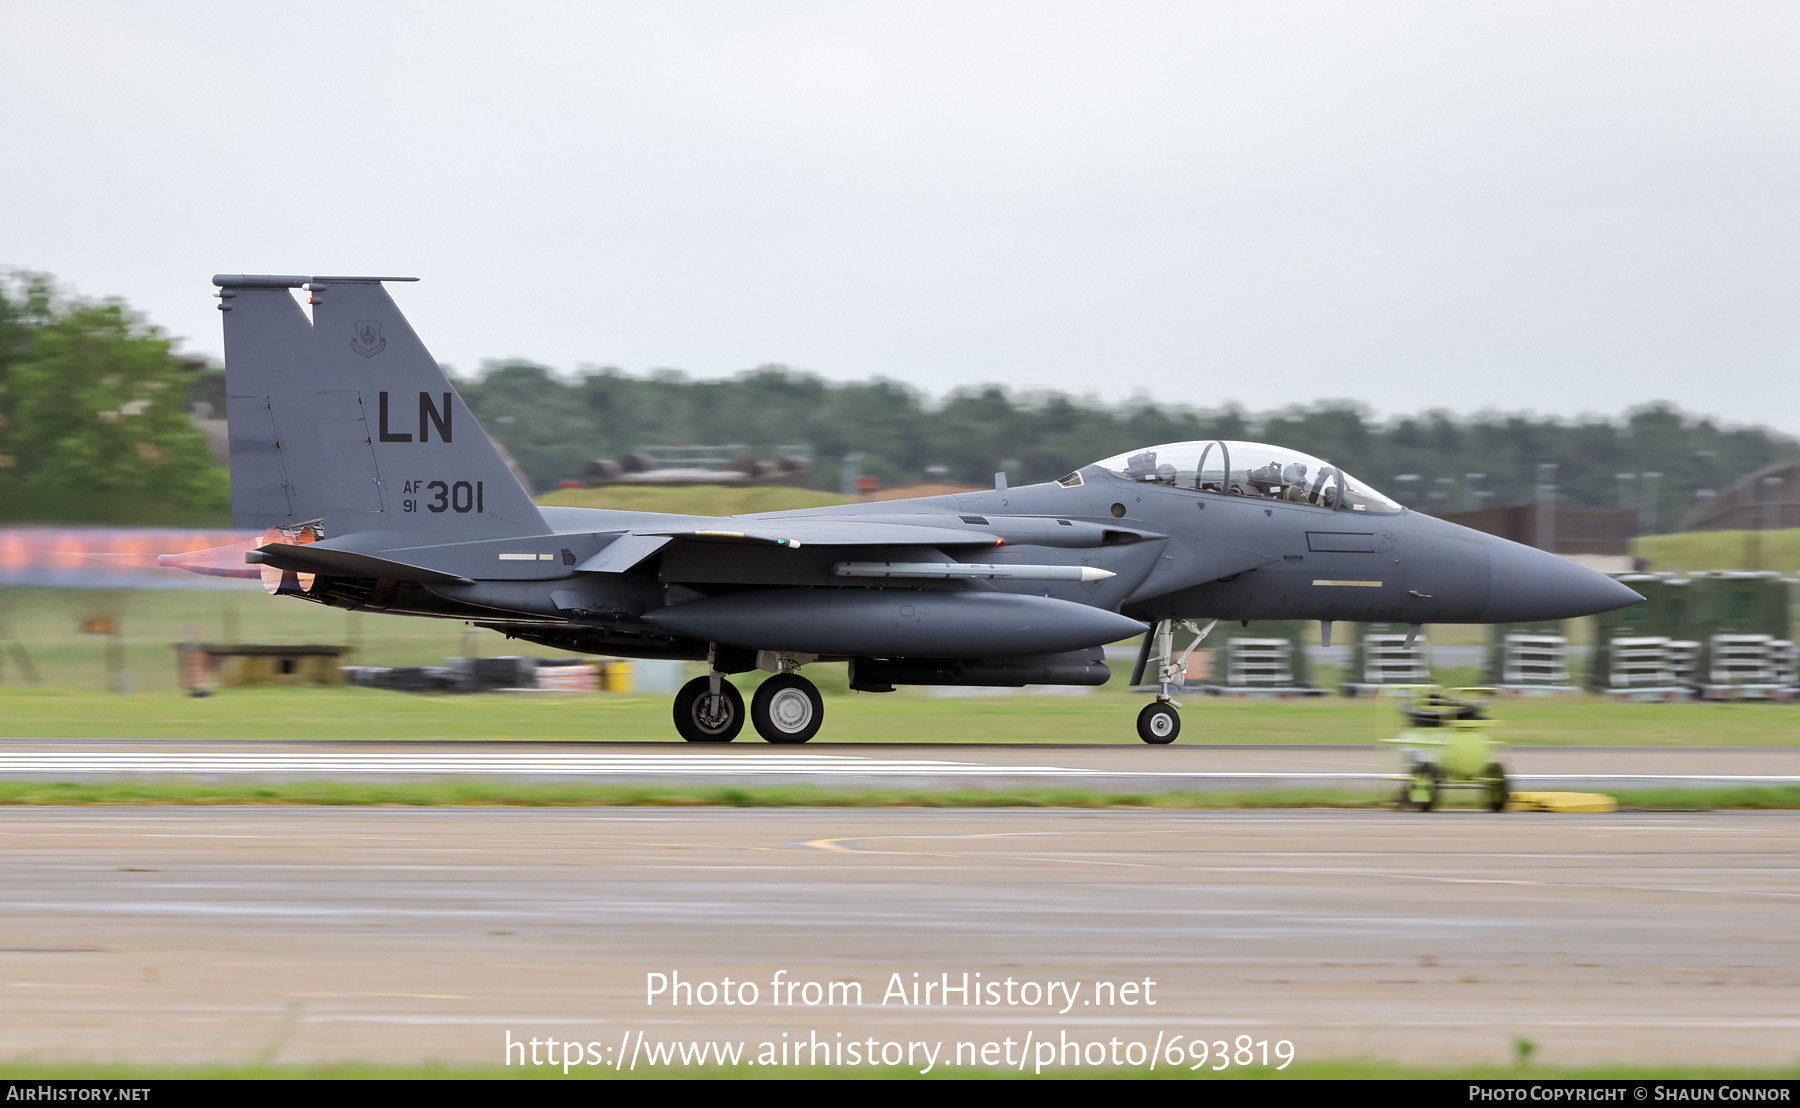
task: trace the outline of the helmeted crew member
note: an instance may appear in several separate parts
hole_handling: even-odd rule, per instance
[[[1306,503],[1306,476],[1308,467],[1301,463],[1290,463],[1282,469],[1283,490],[1281,498],[1289,502]]]
[[[1334,506],[1337,498],[1336,468],[1331,466],[1323,466],[1314,478],[1307,496],[1308,502],[1325,507]]]

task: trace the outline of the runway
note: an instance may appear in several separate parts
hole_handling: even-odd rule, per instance
[[[331,779],[395,781],[475,776],[522,780],[604,783],[814,783],[839,787],[1034,787],[1075,785],[1122,791],[1210,790],[1321,787],[1376,789],[1389,787],[1399,763],[1394,749],[1374,746],[986,746],[970,744],[816,744],[805,749],[781,749],[758,743],[676,746],[657,744],[329,742],[0,739],[0,780],[237,779]],[[1516,747],[1506,761],[1515,786],[1527,789],[1619,789],[1667,787],[1800,785],[1800,748]]]
[[[86,809],[0,808],[7,895],[0,903],[0,1051],[9,1060],[501,1063],[505,1034],[597,1041],[815,1038],[1156,1040],[1159,1035],[1292,1041],[1298,1057],[1507,1062],[1520,1036],[1550,1065],[1611,1061],[1791,1064],[1799,1025],[1800,812],[1579,816],[1467,813],[636,809]],[[1076,984],[1153,980],[1155,1005],[880,1005],[886,983],[964,974]],[[760,1004],[678,1008],[646,1004],[647,973],[761,983]],[[861,983],[862,1006],[770,1005],[777,970],[788,980]]]

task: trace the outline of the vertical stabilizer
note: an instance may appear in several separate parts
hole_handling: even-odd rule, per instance
[[[217,278],[223,319],[233,525],[243,530],[293,525],[322,515],[319,481],[310,477],[317,469],[316,429],[310,416],[311,400],[299,389],[312,349],[312,326],[290,292],[305,277]]]
[[[383,277],[216,276],[226,313],[234,513],[240,526],[263,527],[323,518],[327,538],[375,531],[420,544],[547,533],[541,514],[382,285]],[[301,286],[309,291],[314,314],[309,324],[287,289]]]

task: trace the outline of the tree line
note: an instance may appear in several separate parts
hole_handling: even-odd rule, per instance
[[[1732,427],[1658,403],[1634,408],[1618,418],[1568,421],[1524,414],[1432,412],[1384,421],[1348,400],[1260,413],[1133,400],[1116,406],[1054,392],[1019,392],[992,385],[964,388],[937,399],[891,379],[841,383],[780,367],[765,367],[723,379],[694,379],[673,370],[638,376],[607,368],[566,376],[527,361],[489,363],[458,386],[470,408],[540,490],[580,476],[598,458],[620,459],[646,446],[739,444],[764,457],[786,446],[805,446],[814,459],[810,480],[818,488],[836,489],[844,455],[860,453],[859,471],[891,486],[937,480],[985,486],[1000,469],[1016,484],[1053,479],[1094,460],[1156,443],[1211,438],[1261,440],[1321,456],[1417,509],[1442,512],[1532,500],[1545,465],[1553,465],[1559,504],[1642,507],[1653,530],[1668,531],[1701,491],[1720,489],[1751,470],[1800,456],[1800,440],[1760,428]],[[229,511],[229,482],[191,418],[196,409],[225,412],[223,370],[174,351],[170,339],[122,301],[68,297],[45,274],[0,273],[0,518],[188,523],[217,522]]]
[[[0,273],[0,518],[179,524],[214,521],[229,510],[229,480],[211,454],[206,436],[191,420],[193,392],[208,368],[204,360],[176,356],[163,333],[117,299],[99,301],[67,297],[42,273]]]
[[[588,463],[656,445],[740,444],[767,455],[783,445],[804,444],[814,452],[813,485],[837,489],[842,456],[861,452],[860,471],[890,486],[940,479],[984,486],[1003,468],[1013,484],[1050,480],[1098,459],[1147,445],[1193,439],[1245,439],[1283,445],[1325,458],[1415,508],[1436,513],[1532,501],[1541,479],[1555,483],[1559,504],[1639,509],[1649,530],[1669,531],[1701,490],[1718,490],[1749,471],[1800,455],[1800,440],[1761,428],[1730,427],[1659,402],[1636,407],[1615,419],[1564,420],[1524,414],[1484,413],[1464,417],[1440,411],[1383,421],[1350,401],[1326,402],[1255,415],[1233,406],[1208,409],[1138,399],[1113,406],[1053,392],[1021,393],[990,385],[960,389],[937,401],[895,380],[837,383],[780,367],[766,367],[721,380],[697,380],[669,370],[638,377],[608,368],[566,377],[526,361],[493,362],[459,387],[470,408],[540,489],[580,477]]]

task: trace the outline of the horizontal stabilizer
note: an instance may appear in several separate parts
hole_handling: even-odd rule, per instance
[[[389,579],[434,584],[474,584],[471,579],[463,576],[344,550],[321,548],[318,544],[292,545],[267,545],[245,553],[244,562],[272,566],[278,569],[299,573],[318,573],[330,575]]]
[[[876,578],[1033,580],[1046,581],[1100,581],[1115,576],[1115,572],[1088,566],[978,564],[962,563],[840,562],[834,566],[835,575],[843,577]]]

